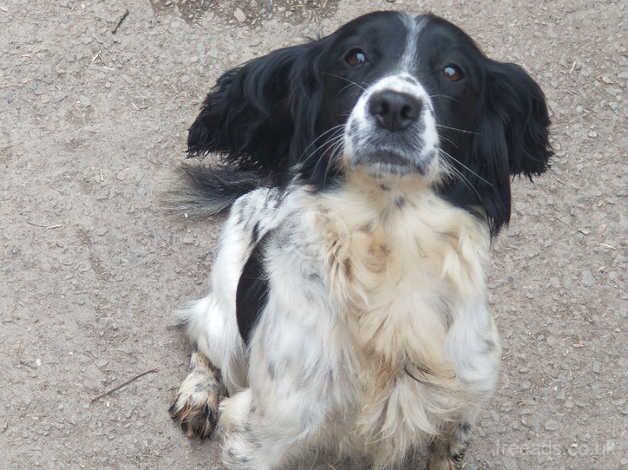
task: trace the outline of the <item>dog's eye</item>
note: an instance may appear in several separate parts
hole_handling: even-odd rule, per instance
[[[358,48],[354,48],[349,51],[345,56],[345,62],[349,65],[353,67],[359,66],[364,64],[367,60],[366,54],[363,50]]]
[[[457,65],[453,64],[448,64],[441,70],[445,78],[451,81],[458,81],[465,77],[461,69]]]

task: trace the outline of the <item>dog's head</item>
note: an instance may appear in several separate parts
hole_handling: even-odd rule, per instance
[[[296,165],[308,181],[324,185],[349,171],[360,170],[375,178],[417,178],[434,185],[444,196],[464,207],[480,206],[485,212],[494,234],[510,217],[510,176],[521,174],[531,176],[545,171],[552,153],[548,139],[549,118],[544,96],[538,85],[520,66],[488,59],[464,32],[449,22],[431,15],[413,17],[398,12],[378,12],[355,19],[327,37],[298,46],[277,50],[224,74],[205,101],[202,110],[189,131],[188,153],[217,152],[244,168],[261,169],[279,179]]]

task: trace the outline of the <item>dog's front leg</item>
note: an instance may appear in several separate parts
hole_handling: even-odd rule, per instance
[[[264,305],[249,339],[248,350],[248,389],[222,401],[219,427],[224,433],[223,459],[231,469],[259,470],[284,469],[291,460],[300,458],[312,447],[319,449],[332,440],[338,419],[330,426],[330,416],[341,416],[353,399],[353,353],[348,333],[339,322],[336,312],[338,308],[329,294],[330,288],[324,281],[327,277],[327,251],[322,249],[320,240],[313,238],[312,214],[305,211],[307,215],[293,217],[276,229],[263,245],[264,272],[253,279],[265,279],[265,294],[255,300],[255,305]],[[260,285],[251,291],[255,295],[260,295]],[[246,287],[247,278],[240,282],[239,289]]]
[[[288,399],[284,397],[273,400],[255,395],[250,388],[224,400],[221,404],[220,428],[224,435],[223,452],[223,461],[229,469],[248,470],[271,470],[284,468],[290,460],[298,458],[321,437],[324,414],[319,403],[303,398]]]
[[[434,440],[431,446],[428,470],[453,470],[464,466],[463,459],[471,438],[471,432],[483,403],[492,395],[497,379],[501,352],[497,330],[494,322],[487,309],[484,296],[474,302],[470,302],[460,314],[450,330],[447,339],[447,348],[451,358],[456,366],[456,374],[469,395],[468,407],[453,426]]]
[[[256,331],[252,344],[249,366],[249,388],[221,402],[219,426],[224,435],[223,459],[230,469],[271,470],[286,468],[289,462],[302,458],[308,449],[324,447],[334,433],[335,427],[330,425],[329,418],[349,399],[347,395],[349,387],[342,386],[337,375],[331,372],[339,369],[330,362],[329,357],[342,356],[330,353],[333,347],[331,342],[325,343],[325,337],[293,317],[285,317],[274,311],[263,318]]]

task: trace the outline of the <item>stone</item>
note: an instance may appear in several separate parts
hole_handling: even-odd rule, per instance
[[[243,23],[246,21],[247,17],[243,11],[239,8],[236,8],[234,12],[234,16],[239,23]]]
[[[545,429],[548,431],[555,431],[559,429],[560,429],[560,423],[555,420],[551,419],[547,421],[546,421],[544,425]]]

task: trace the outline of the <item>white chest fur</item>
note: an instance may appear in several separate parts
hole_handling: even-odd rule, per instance
[[[341,435],[351,435],[360,444],[382,465],[400,459],[414,445],[438,433],[451,422],[467,419],[493,390],[498,369],[499,349],[496,329],[486,307],[485,266],[489,248],[489,233],[482,220],[440,198],[429,187],[417,188],[416,180],[405,185],[397,181],[392,190],[373,185],[372,180],[355,178],[334,192],[310,193],[302,188],[286,193],[266,249],[265,262],[270,285],[266,306],[251,342],[250,363],[265,366],[249,368],[249,379],[257,401],[271,407],[278,399],[283,406],[275,411],[275,419],[290,422],[297,411],[305,422],[324,422],[334,415],[333,424],[346,430]],[[332,442],[338,438],[329,422],[324,426]]]
[[[397,185],[395,191],[361,184],[359,178],[337,192],[304,199],[303,204],[308,208],[304,216],[322,241],[327,271],[323,277],[327,279],[338,321],[348,330],[351,341],[349,356],[355,361],[356,414],[354,423],[364,436],[377,443],[378,455],[390,455],[404,451],[406,442],[417,442],[417,436],[437,433],[443,424],[464,414],[471,403],[490,393],[494,385],[499,353],[496,329],[486,307],[485,267],[489,246],[489,232],[481,220],[441,199],[429,189],[418,190]]]

